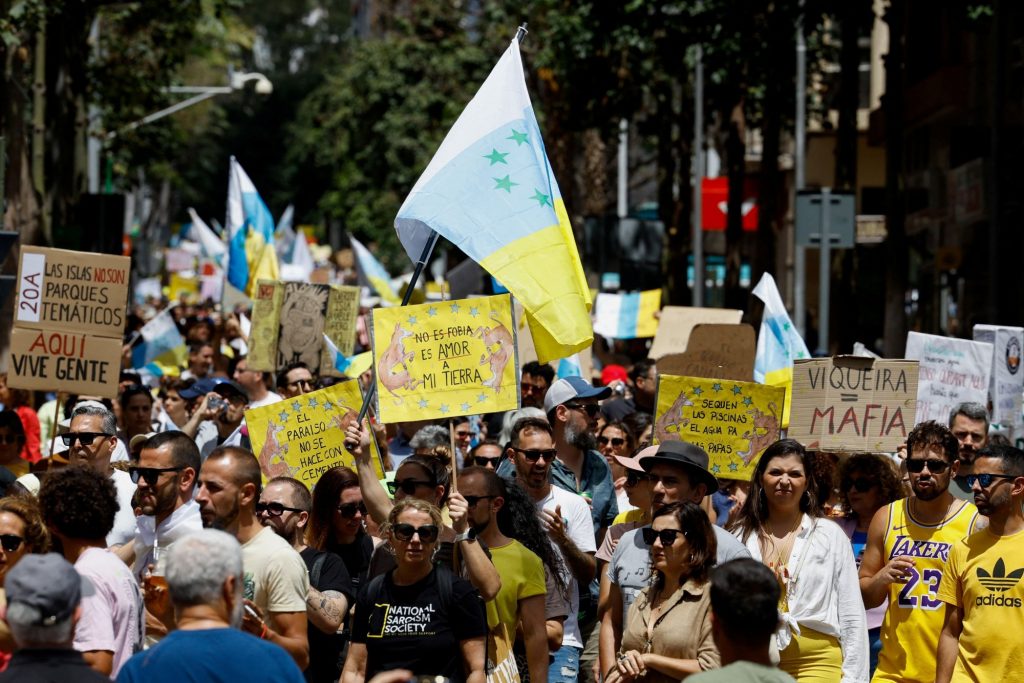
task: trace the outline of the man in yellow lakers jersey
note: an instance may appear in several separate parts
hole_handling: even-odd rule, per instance
[[[971,681],[990,681],[1001,683],[1020,680],[1024,674],[1024,649],[1021,638],[1024,633],[1024,484],[1024,451],[1010,446],[990,445],[979,451],[975,459],[973,473],[966,478],[979,512],[988,518],[988,527],[954,544],[942,578],[939,596],[945,608],[937,658],[936,683]]]
[[[865,607],[876,607],[888,598],[888,607],[881,630],[881,649],[872,681],[913,682],[932,682],[935,677],[935,654],[943,621],[943,604],[938,596],[943,574],[952,546],[972,531],[978,515],[974,504],[954,498],[949,491],[950,481],[957,473],[959,444],[955,436],[945,427],[933,421],[920,423],[908,436],[906,462],[913,495],[881,508],[872,520],[859,574]]]

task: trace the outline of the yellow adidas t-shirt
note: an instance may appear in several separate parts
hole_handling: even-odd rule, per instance
[[[884,563],[899,555],[913,558],[914,567],[908,582],[891,584],[888,594],[888,606],[881,629],[882,647],[872,682],[921,683],[934,681],[938,640],[944,618],[944,605],[938,597],[944,569],[953,545],[970,534],[978,517],[974,504],[958,501],[947,517],[936,525],[925,525],[918,522],[908,510],[909,498],[891,503],[888,510],[889,516],[883,543]]]
[[[959,641],[959,650],[952,678],[953,682],[981,681],[1006,682],[1020,680],[1024,672],[1024,650],[1021,646],[1021,636],[1024,630],[1024,531],[1008,536],[997,536],[985,528],[954,545],[940,586],[939,597],[944,603],[960,606],[963,610],[962,630]]]

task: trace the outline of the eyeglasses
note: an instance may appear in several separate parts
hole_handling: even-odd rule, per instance
[[[968,489],[972,489],[976,481],[980,484],[982,488],[987,488],[992,485],[995,479],[1014,479],[1018,477],[1011,475],[987,473],[975,474],[965,475],[963,478]]]
[[[943,460],[931,458],[929,459],[917,459],[909,458],[905,461],[909,473],[922,473],[926,464],[931,474],[941,474],[949,467],[949,463]]]
[[[354,518],[358,511],[363,517],[367,516],[367,509],[363,502],[351,502],[353,503],[342,504],[337,507],[337,510],[342,517],[347,518]]]
[[[161,468],[139,467],[129,467],[128,471],[132,482],[137,484],[141,478],[150,486],[154,486],[162,473],[167,472],[177,472],[186,469],[182,466],[177,467]]]
[[[513,448],[516,452],[521,454],[530,462],[536,462],[542,458],[548,462],[552,462],[557,455],[557,449],[540,450],[532,449],[528,450]]]
[[[649,475],[631,471],[627,473],[625,486],[632,488],[644,481],[650,481],[651,477]]]
[[[24,540],[23,537],[13,534],[0,534],[0,545],[4,552],[16,552]]]
[[[467,503],[470,508],[475,507],[479,501],[487,499],[492,499],[497,496],[491,495],[477,496],[467,495],[463,496],[467,502]]]
[[[466,438],[471,436],[472,432],[469,430],[461,431],[457,430],[454,435],[459,438]]]
[[[526,394],[540,394],[544,392],[544,387],[539,386],[523,382],[521,385],[521,393]]]
[[[308,387],[313,387],[313,380],[303,378],[286,383],[289,388]]]
[[[596,417],[600,409],[598,405],[593,403],[588,404],[572,403],[565,403],[564,406],[571,410],[580,410],[586,412],[587,415],[592,418]]]
[[[657,531],[650,527],[642,527],[641,532],[644,543],[649,546],[654,544],[655,539],[660,539],[662,547],[667,547],[673,545],[680,534],[686,537],[686,533],[677,529],[664,529]]]
[[[502,456],[490,458],[482,456],[474,456],[474,461],[476,466],[485,467],[489,465],[494,468],[497,469],[501,462]]]
[[[4,434],[0,436],[0,444],[10,445],[18,443],[21,437],[15,434]]]
[[[113,435],[103,432],[71,432],[59,435],[64,444],[70,448],[73,447],[76,441],[80,441],[83,446],[89,446],[93,444],[94,440],[98,437],[109,437]]]
[[[419,539],[422,543],[432,543],[437,539],[439,531],[438,526],[434,525],[427,525],[419,527],[414,527],[410,524],[402,523],[392,525],[392,533],[397,540],[405,542],[411,541],[414,535],[418,535]]]
[[[272,502],[268,503],[260,502],[255,504],[255,510],[256,514],[260,514],[265,513],[269,516],[274,517],[280,517],[285,511],[296,512],[303,512],[304,510],[292,507],[288,507],[278,502]]]
[[[874,480],[865,478],[858,478],[845,481],[843,487],[845,490],[853,489],[861,493],[866,492],[873,488],[878,483]]]
[[[614,448],[619,448],[623,446],[626,442],[625,438],[620,438],[616,437],[610,438],[602,436],[598,436],[596,440],[598,445],[601,447],[607,446],[610,442]]]
[[[413,495],[418,487],[432,487],[436,485],[434,482],[422,480],[408,479],[403,480],[387,482],[387,487],[391,495],[395,495],[400,488],[406,495]]]

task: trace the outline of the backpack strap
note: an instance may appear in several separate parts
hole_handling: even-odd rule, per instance
[[[446,615],[450,613],[450,607],[452,603],[454,575],[446,566],[440,565],[435,567],[437,587],[440,599],[441,605]]]
[[[327,552],[322,552],[314,561],[313,565],[310,571],[310,584],[319,591],[319,584],[323,567],[327,558]]]

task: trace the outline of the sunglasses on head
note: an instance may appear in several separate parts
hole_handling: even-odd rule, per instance
[[[634,487],[641,482],[650,480],[649,475],[642,473],[633,471],[629,471],[626,476],[626,480],[625,485],[628,487]]]
[[[564,403],[565,407],[571,410],[580,410],[586,412],[587,415],[592,418],[596,417],[600,409],[598,405],[593,403],[588,404],[574,403]]]
[[[546,462],[552,462],[555,458],[557,454],[557,449],[548,449],[544,450],[532,449],[527,450],[515,448],[514,450],[522,455],[530,462],[536,462],[543,457]]]
[[[919,459],[909,458],[905,461],[909,473],[922,473],[926,464],[931,474],[941,474],[949,467],[949,463],[944,460],[932,458],[926,459]]]
[[[686,536],[685,532],[677,529],[664,529],[657,531],[650,527],[643,527],[641,530],[643,540],[646,545],[653,545],[655,539],[660,540],[663,547],[667,547],[674,544],[679,535]]]
[[[497,469],[501,462],[503,456],[498,456],[490,458],[483,456],[474,456],[474,461],[476,466],[485,467],[490,466]]]
[[[340,515],[345,518],[354,518],[358,511],[363,517],[367,516],[367,510],[363,502],[351,502],[353,503],[340,504],[337,508]]]
[[[871,479],[865,478],[848,479],[844,484],[844,488],[848,490],[852,488],[857,491],[862,493],[868,491],[875,486],[877,482]]]
[[[599,436],[596,440],[599,446],[603,447],[608,445],[609,443],[615,448],[621,448],[626,442],[625,438],[615,437],[610,438],[603,436]]]
[[[387,487],[391,495],[395,495],[400,488],[406,495],[414,495],[418,487],[433,487],[437,484],[433,482],[424,480],[417,480],[409,478],[399,481],[395,481],[387,482]]]
[[[14,534],[0,534],[0,545],[4,552],[16,552],[24,540],[22,537]]]
[[[265,513],[272,517],[280,517],[285,511],[298,512],[304,511],[293,507],[288,507],[278,502],[272,502],[268,503],[260,502],[255,505],[255,513],[260,514]]]
[[[987,488],[992,485],[996,479],[1016,479],[1015,475],[1009,475],[989,473],[973,474],[962,477],[968,489],[972,489],[976,481],[983,488]]]
[[[69,432],[59,435],[64,444],[70,448],[73,447],[76,441],[80,441],[83,446],[91,446],[97,437],[109,437],[113,435],[102,432]]]
[[[134,466],[128,469],[129,474],[132,482],[137,484],[141,477],[149,486],[154,486],[162,473],[167,472],[178,472],[185,469],[183,466],[162,468],[142,467]]]
[[[419,539],[423,543],[432,543],[437,539],[439,531],[438,526],[434,525],[425,525],[417,528],[405,523],[399,523],[392,526],[392,533],[397,540],[405,542],[411,541],[414,535],[418,535]]]

